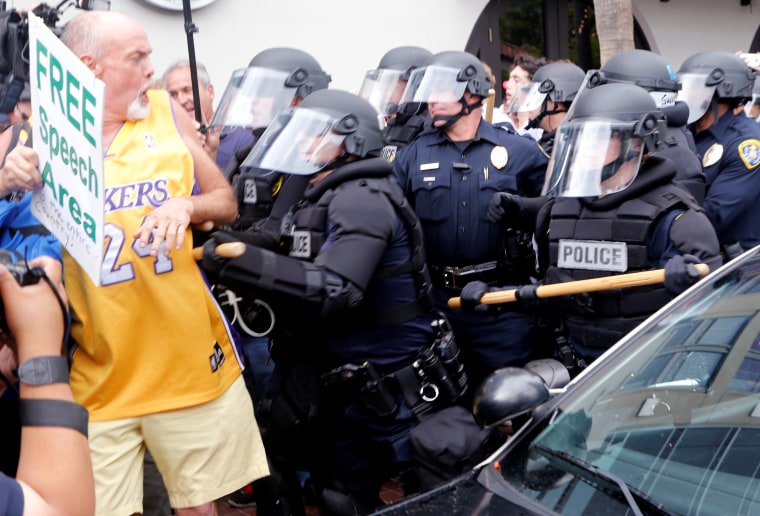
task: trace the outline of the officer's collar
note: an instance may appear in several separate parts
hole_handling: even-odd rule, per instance
[[[392,172],[392,165],[382,157],[364,159],[348,163],[334,170],[317,183],[309,185],[303,195],[306,200],[311,202],[319,199],[327,191],[349,180],[360,178],[378,178],[390,176]]]
[[[475,137],[471,141],[478,141],[482,140],[495,145],[500,145],[499,137],[499,131],[504,131],[505,129],[495,127],[484,120],[480,120]],[[448,137],[445,132],[437,129],[433,130],[434,138],[433,145],[445,143],[454,143]]]

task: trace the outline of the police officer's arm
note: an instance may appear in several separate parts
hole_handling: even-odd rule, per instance
[[[202,224],[210,222],[216,225],[230,223],[235,219],[237,212],[237,204],[231,187],[216,164],[204,149],[198,137],[193,120],[184,109],[172,99],[174,119],[192,157],[194,163],[195,183],[201,192],[194,195],[172,198],[151,212],[144,220],[141,226],[133,236],[143,248],[150,245],[150,256],[156,256],[161,245],[165,241],[164,254],[169,257],[173,249],[181,249],[190,224]]]
[[[760,183],[757,179],[759,162],[753,165],[744,162],[736,146],[732,146],[731,150],[726,149],[723,158],[724,167],[717,175],[709,188],[703,205],[718,235],[729,232],[738,219],[744,215],[757,201],[760,196]]]
[[[524,164],[517,174],[517,187],[520,194],[528,197],[532,197],[540,195],[544,184],[547,166],[548,166],[548,159],[536,141],[526,136],[527,137],[520,137],[524,140],[531,140],[522,145],[519,149],[521,153],[521,160]]]
[[[328,240],[312,262],[278,254],[247,244],[245,253],[222,264],[216,263],[212,251],[204,246],[203,268],[213,270],[217,264],[222,266],[218,270],[219,280],[244,296],[255,295],[265,291],[307,302],[318,309],[321,316],[349,311],[361,303],[364,293],[398,223],[392,206],[383,196],[364,189],[354,189],[347,195],[337,196],[330,205],[328,216],[331,226]]]
[[[416,152],[416,147],[412,144],[397,150],[395,158],[392,165],[392,173],[401,187],[407,197],[411,200],[411,196],[408,186],[410,171],[410,164],[415,162],[414,155]]]
[[[654,228],[648,239],[647,246],[652,266],[665,269],[665,288],[673,295],[677,295],[702,278],[693,263],[706,263],[713,271],[722,264],[717,236],[709,220],[703,212],[690,209],[679,209],[664,215]]]

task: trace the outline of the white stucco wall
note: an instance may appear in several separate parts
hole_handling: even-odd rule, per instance
[[[351,90],[358,89],[365,71],[376,66],[385,51],[400,45],[418,45],[433,52],[464,48],[471,31],[487,0],[384,0],[380,2],[353,0],[270,0],[265,2],[250,0],[216,0],[212,5],[191,12],[193,21],[199,30],[194,37],[197,60],[205,64],[217,89],[218,100],[233,69],[246,66],[255,53],[270,47],[285,46],[299,48],[312,54],[333,79],[330,87]],[[188,57],[183,13],[158,10],[138,0],[112,0],[112,9],[124,12],[139,20],[146,30],[154,49],[153,59],[157,74],[161,74],[168,65],[177,58]]]
[[[752,0],[751,6],[741,6],[739,0],[670,0],[666,2],[659,0],[634,0],[634,13],[647,35],[653,50],[660,54],[677,69],[685,59],[697,52],[710,50],[734,52],[748,49],[760,24],[760,0]]]

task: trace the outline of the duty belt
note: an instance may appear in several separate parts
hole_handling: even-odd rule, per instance
[[[453,290],[461,290],[467,283],[478,280],[490,284],[495,284],[505,280],[505,274],[504,267],[496,261],[491,261],[477,264],[458,267],[431,265],[430,267],[432,283],[439,287],[444,287]]]

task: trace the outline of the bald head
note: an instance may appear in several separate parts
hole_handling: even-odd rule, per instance
[[[60,39],[70,49],[77,55],[88,54],[97,60],[107,53],[116,39],[115,35],[131,30],[142,30],[138,23],[128,15],[115,11],[99,11],[86,11],[70,20],[65,26]]]
[[[113,11],[87,11],[77,16],[67,23],[61,37],[62,42],[105,84],[104,119],[119,124],[126,120],[135,120],[146,117],[149,112],[149,100],[146,92],[150,86],[154,70],[150,57],[152,49],[146,33],[137,21],[125,14]]]

